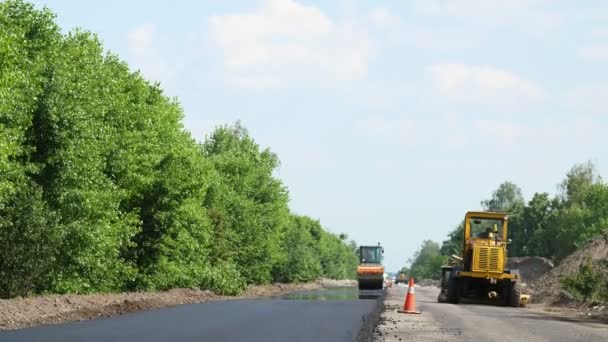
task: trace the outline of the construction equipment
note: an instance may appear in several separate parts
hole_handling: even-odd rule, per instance
[[[404,283],[406,283],[407,282],[407,278],[405,274],[403,273],[399,273],[396,278],[395,280],[395,284]]]
[[[358,252],[360,260],[360,263],[357,269],[358,283],[359,289],[363,289],[367,290],[372,289],[382,289],[384,281],[384,267],[382,264],[384,250],[379,242],[377,246],[360,246]]]
[[[450,258],[449,265],[442,267],[441,291],[438,297],[438,302],[458,303],[463,299],[472,298],[486,302],[517,307],[525,305],[528,299],[521,295],[520,275],[518,270],[512,269],[506,269],[507,253],[507,247],[510,242],[507,238],[508,215],[504,213],[480,212],[468,212],[465,217],[463,233],[463,247],[461,256],[454,255]]]

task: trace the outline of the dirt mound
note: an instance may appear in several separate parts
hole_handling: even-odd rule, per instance
[[[542,276],[554,268],[554,265],[552,261],[546,258],[538,257],[510,257],[507,261],[507,268],[512,269],[518,269],[522,278],[522,282],[527,283],[531,283],[536,281]]]
[[[20,328],[34,325],[59,323],[69,321],[78,321],[123,314],[131,312],[158,308],[168,306],[189,303],[196,303],[221,298],[210,291],[187,289],[175,289],[165,292],[153,292],[110,294],[71,295],[54,295],[25,298],[17,298],[6,300],[0,300],[0,330]]]
[[[536,281],[528,284],[533,291],[533,295],[532,299],[534,303],[539,303],[566,306],[574,304],[574,300],[572,296],[561,288],[560,280],[566,276],[571,276],[577,273],[582,265],[590,258],[593,261],[608,260],[608,229],[601,235],[588,242],[584,247],[573,253],[560,262],[558,266],[542,276]]]
[[[421,280],[416,280],[416,285],[421,286],[429,286],[440,287],[441,282],[439,281],[441,280],[425,279],[419,279]]]

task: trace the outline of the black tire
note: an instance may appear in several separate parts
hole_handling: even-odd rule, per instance
[[[509,305],[513,307],[520,307],[521,286],[519,281],[516,281],[511,284],[510,288],[509,299]]]
[[[455,304],[457,304],[459,300],[458,281],[458,280],[455,275],[456,271],[452,271],[450,275],[450,277],[448,281],[447,292],[446,297],[447,295],[447,302]]]
[[[438,303],[446,303],[448,302],[448,298],[446,293],[442,290],[439,294],[437,299]]]

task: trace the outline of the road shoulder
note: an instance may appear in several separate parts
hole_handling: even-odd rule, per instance
[[[381,316],[380,322],[374,332],[374,340],[386,342],[401,341],[449,341],[454,334],[458,335],[460,332],[452,332],[447,329],[443,329],[431,315],[427,311],[420,314],[407,314],[397,312],[403,308],[406,290],[406,286],[395,286],[391,288],[388,288],[384,303],[385,310]]]
[[[8,330],[19,329],[39,325],[54,324],[108,317],[178,305],[200,303],[211,301],[275,296],[295,291],[316,289],[335,286],[353,286],[357,283],[349,280],[330,280],[322,279],[315,282],[300,284],[275,284],[250,286],[245,293],[239,296],[221,296],[207,290],[193,289],[174,289],[162,292],[141,292],[106,294],[97,294],[79,295],[75,294],[61,295],[50,295],[0,300],[0,330]]]

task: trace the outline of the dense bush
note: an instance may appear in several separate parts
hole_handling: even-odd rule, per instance
[[[0,297],[46,292],[83,292],[164,289],[175,287],[201,287],[227,294],[239,293],[247,284],[277,281],[304,281],[321,277],[347,277],[353,275],[356,260],[352,247],[338,237],[324,231],[318,222],[290,214],[287,188],[272,174],[280,162],[269,150],[262,150],[239,124],[217,128],[202,145],[194,141],[182,124],[183,113],[178,103],[164,96],[158,84],[150,84],[112,54],[107,54],[95,36],[87,32],[77,31],[63,36],[50,10],[39,10],[20,0],[0,2]],[[308,258],[302,263],[294,263],[294,253]]]
[[[608,302],[608,261],[605,260],[594,262],[589,258],[580,268],[578,272],[572,276],[562,278],[561,280],[562,286],[570,293],[574,295],[576,299],[592,304],[604,303]]]

